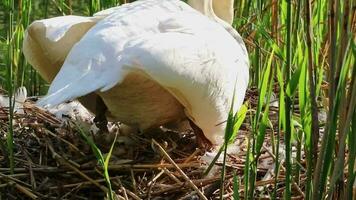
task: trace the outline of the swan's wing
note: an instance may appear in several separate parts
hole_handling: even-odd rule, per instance
[[[157,6],[161,2],[154,0],[147,0],[144,2],[140,1],[111,8],[95,13],[93,17],[72,16],[72,15],[34,21],[27,29],[25,35],[23,43],[23,51],[27,60],[39,73],[47,82],[52,82],[52,81],[60,69],[67,55],[75,43],[79,41],[88,30],[98,22],[110,15],[115,13],[118,18],[130,14],[130,12],[134,12],[138,9],[143,9]],[[166,0],[169,2],[173,0]]]
[[[158,0],[147,0],[145,1],[139,1],[116,8],[117,10],[98,23],[90,30],[84,36],[71,50],[61,69],[50,88],[48,93],[50,100],[46,98],[48,100],[43,99],[43,104],[57,104],[72,98],[76,98],[86,93],[95,91],[99,89],[104,90],[108,89],[123,79],[128,71],[125,69],[131,67],[131,60],[124,54],[124,50],[134,45],[135,41],[139,41],[146,37],[148,38],[152,35],[161,33],[162,21],[172,16],[176,12],[183,14],[184,9],[192,11],[190,7],[184,3],[177,0],[168,0],[164,1]],[[61,90],[64,94],[57,98],[54,97],[54,93],[59,93]],[[68,90],[68,93],[63,92]]]
[[[114,12],[116,9],[108,9],[101,12],[93,17],[69,16],[56,17],[54,18],[35,21],[27,28],[23,43],[23,52],[28,62],[38,71],[42,78],[48,82],[52,82],[62,66],[69,52],[75,43],[79,41],[88,30],[98,22]],[[95,107],[94,103],[96,98],[96,94],[90,94],[79,99],[86,108],[93,112],[95,111]]]
[[[46,81],[51,82],[59,70],[73,45],[80,40],[85,33],[94,25],[95,25],[100,18],[96,17],[64,16],[47,19],[34,21],[27,29],[25,35],[23,45],[23,51],[27,60],[40,74]]]

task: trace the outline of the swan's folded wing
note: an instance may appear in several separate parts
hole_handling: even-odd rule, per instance
[[[27,60],[40,74],[46,81],[51,82],[59,70],[73,45],[80,40],[83,36],[100,18],[73,16],[63,16],[49,19],[39,20],[35,21],[27,28],[23,44],[23,51]]]
[[[111,85],[113,86],[118,80],[118,76],[122,75],[122,61],[120,53],[122,48],[120,48],[122,42],[117,35],[113,34],[118,29],[102,29],[88,32],[72,49],[68,55],[62,67],[53,81],[49,89],[47,96],[42,99],[38,104],[43,106],[56,105],[65,101],[79,97]]]

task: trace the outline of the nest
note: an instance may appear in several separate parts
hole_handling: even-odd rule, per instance
[[[6,139],[10,126],[8,118],[8,109],[0,108],[0,134],[1,138],[0,173],[0,196],[4,199],[104,199],[108,190],[103,174],[103,170],[99,164],[90,147],[81,136],[77,126],[70,122],[65,124],[51,114],[36,107],[32,101],[27,101],[24,105],[24,114],[15,113],[13,123],[14,158],[13,171],[11,172],[9,160],[9,154],[6,143]],[[203,195],[209,199],[218,199],[221,182],[221,176],[220,172],[222,164],[219,160],[208,176],[202,175],[208,164],[205,153],[197,148],[194,134],[190,131],[181,133],[167,130],[143,134],[119,135],[109,164],[109,173],[112,187],[117,199],[202,199],[200,195]],[[274,156],[271,150],[271,145],[269,134],[276,134],[270,129],[264,144],[257,171],[256,196],[267,199],[274,188],[278,187],[277,193],[281,198],[283,194],[283,166],[277,179],[278,184],[274,186],[275,178],[273,174]],[[239,134],[234,145],[238,150],[227,155],[226,174],[225,178],[222,182],[225,188],[224,195],[225,199],[233,199],[233,173],[242,178],[245,164],[246,148],[246,139],[250,132],[247,121]],[[104,155],[108,152],[113,140],[97,140],[106,136],[93,136]],[[296,183],[293,188],[296,199],[303,199],[302,189]],[[249,95],[250,101],[253,104],[256,91],[251,91]],[[244,186],[240,183],[240,196],[243,197]]]

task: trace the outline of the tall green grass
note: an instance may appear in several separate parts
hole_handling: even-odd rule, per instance
[[[251,85],[258,87],[259,95],[257,109],[251,125],[253,131],[249,138],[244,177],[245,191],[244,199],[251,199],[255,198],[256,161],[259,155],[260,145],[260,138],[264,140],[265,128],[268,117],[268,101],[261,101],[261,98],[269,98],[272,91],[266,89],[277,79],[279,94],[279,113],[277,142],[274,143],[275,149],[276,174],[278,174],[280,164],[285,166],[285,183],[284,199],[290,199],[295,190],[293,185],[299,183],[299,187],[303,189],[306,199],[352,199],[352,193],[351,184],[354,179],[355,171],[352,167],[355,157],[354,149],[356,144],[353,138],[354,126],[351,120],[355,118],[354,83],[355,52],[351,49],[355,46],[355,25],[355,3],[350,1],[279,1],[275,0],[267,1],[246,1],[236,2],[236,26],[250,45],[251,67],[252,74]],[[307,177],[304,186],[298,173],[300,157],[300,151],[305,151]],[[283,142],[285,146],[285,163],[279,163],[279,143],[280,135],[284,135]],[[276,52],[272,62],[276,73],[266,81],[265,75],[270,73],[269,58],[272,52]],[[328,112],[326,122],[320,123],[318,119],[318,113]],[[291,157],[292,146],[296,147],[298,157]],[[349,166],[347,171],[344,166]],[[319,142],[320,133],[322,137]]]
[[[7,35],[5,44],[7,52],[6,56],[5,57],[5,61],[7,68],[5,72],[6,78],[5,77],[6,84],[6,88],[9,94],[9,126],[6,140],[8,157],[10,170],[12,174],[14,171],[14,160],[13,127],[13,107],[14,102],[12,97],[13,91],[13,84],[14,86],[13,77],[13,64],[14,64],[12,59],[14,56],[14,46],[16,46],[11,43],[13,42],[12,38],[14,34],[13,22],[14,20],[14,2],[11,0],[4,2],[7,12],[6,19],[7,17],[8,23],[6,24],[7,30]]]
[[[274,190],[270,195],[273,200],[278,197],[277,185],[280,185],[277,177],[283,172],[285,179],[284,199],[289,199],[296,194],[296,186],[302,190],[306,199],[352,199],[352,192],[356,174],[355,170],[356,142],[356,116],[355,112],[356,96],[356,44],[355,39],[356,25],[356,2],[351,0],[303,0],[257,0],[235,1],[235,17],[234,25],[244,38],[249,49],[251,64],[251,74],[250,87],[257,87],[259,95],[256,108],[250,108],[245,112],[253,114],[246,118],[252,128],[247,138],[247,153],[243,176],[234,178],[234,189],[244,188],[242,196],[246,199],[253,199],[259,196],[256,192],[257,166],[263,143],[267,139],[271,140],[275,166]],[[45,94],[47,86],[26,62],[21,51],[21,46],[25,29],[33,20],[69,14],[90,15],[100,10],[127,2],[116,0],[2,0],[0,4],[0,85],[6,89],[10,96],[17,87],[25,85],[31,95]],[[14,168],[12,117],[12,106],[10,106],[10,124],[6,140],[9,166]],[[225,143],[220,152],[226,148],[231,138],[236,136],[240,118],[234,113],[230,113],[230,122]],[[271,127],[270,110],[269,102],[274,92],[277,96],[279,101],[277,122],[275,127]],[[305,163],[306,172],[300,169],[302,159]],[[327,120],[322,122],[323,113],[326,113]],[[296,155],[292,154],[292,147],[295,147]],[[8,103],[13,104],[11,97]],[[241,196],[235,194],[236,199]],[[302,178],[303,172],[306,178]]]

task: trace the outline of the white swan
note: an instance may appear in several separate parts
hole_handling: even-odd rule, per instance
[[[225,126],[221,122],[225,121],[230,107],[233,93],[236,87],[236,95],[234,106],[236,110],[241,106],[248,83],[248,69],[249,63],[246,48],[240,36],[229,24],[232,20],[232,8],[233,0],[193,0],[187,1],[190,5],[200,11],[204,16],[180,0],[144,0],[113,8],[99,13],[93,17],[86,18],[73,16],[57,18],[58,22],[69,18],[61,24],[44,21],[40,22],[46,31],[42,35],[42,39],[52,41],[36,42],[30,28],[24,43],[24,50],[26,58],[35,66],[46,80],[51,81],[59,69],[47,95],[38,104],[43,106],[59,104],[67,100],[94,93],[100,96],[108,109],[107,115],[110,119],[137,126],[143,131],[170,122],[178,121],[187,117],[198,127],[202,130],[206,138],[212,143],[216,145],[221,143]],[[34,50],[33,45],[39,46],[48,42],[55,48],[60,48],[62,44],[55,41],[68,41],[66,48],[49,51],[48,55],[42,56],[45,46],[40,47],[37,54]],[[48,69],[50,65],[56,69]],[[60,66],[66,56],[63,66]],[[58,63],[51,65],[57,59]],[[222,18],[217,18],[215,14]],[[59,24],[60,28],[55,28]]]

